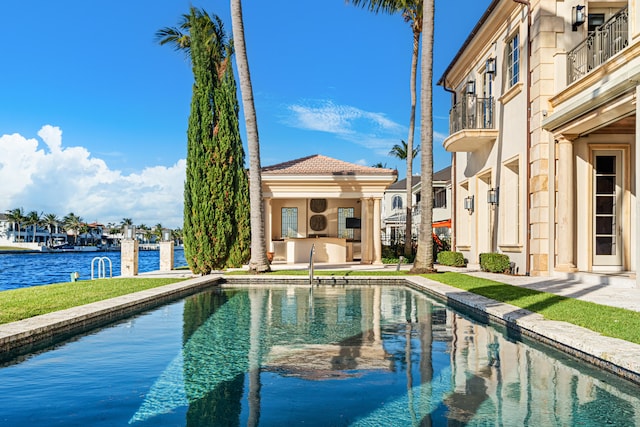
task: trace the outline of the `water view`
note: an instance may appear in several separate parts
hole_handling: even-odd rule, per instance
[[[0,425],[91,425],[280,426],[284,425],[339,426],[497,425],[514,426],[631,426],[640,424],[640,388],[574,361],[568,357],[535,344],[515,340],[506,330],[489,327],[410,288],[370,286],[327,287],[289,286],[266,288],[254,286],[214,289],[159,308],[58,346],[54,349],[9,363],[0,369],[0,394],[10,400],[0,407]]]
[[[91,280],[91,261],[97,257],[107,257],[111,261],[113,276],[120,276],[120,251],[114,252],[45,253],[0,254],[0,290],[14,289],[16,288],[70,281],[70,273],[79,272],[79,280]],[[139,251],[139,273],[159,270],[159,251]],[[174,262],[175,267],[186,265],[183,249],[175,249]],[[94,274],[97,278],[98,263],[94,262]],[[109,261],[105,262],[107,278],[109,275]]]

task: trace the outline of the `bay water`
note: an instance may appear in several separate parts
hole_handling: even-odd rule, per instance
[[[104,261],[106,277],[115,276],[120,276],[121,268],[120,260],[122,256],[118,250],[114,252],[88,252],[38,253],[12,253],[0,254],[0,291],[19,288],[65,282],[69,282],[71,273],[78,272],[80,281],[91,279],[92,262],[93,263],[94,277],[98,277],[101,257]],[[154,271],[159,269],[159,251],[139,251],[139,273]],[[174,267],[186,266],[183,248],[176,248],[174,256]]]

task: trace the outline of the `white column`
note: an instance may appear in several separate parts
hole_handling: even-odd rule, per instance
[[[575,186],[574,170],[573,166],[574,160],[572,141],[563,136],[558,136],[558,169],[557,173],[558,191],[558,207],[557,205],[558,225],[557,245],[558,249],[558,262],[556,266],[556,271],[568,272],[577,271],[574,260],[575,246],[575,194],[574,190]]]
[[[362,206],[361,235],[361,264],[370,264],[372,260],[371,255],[372,250],[371,246],[373,237],[372,232],[372,215],[370,207],[371,199],[365,198],[361,199]]]
[[[637,103],[640,98],[640,85],[636,87],[636,110],[635,114],[636,122],[636,129],[634,145],[635,155],[635,164],[632,169],[634,172],[635,178],[635,218],[634,218],[635,234],[634,246],[635,254],[636,288],[640,288],[640,275],[638,275],[638,270],[640,267],[640,249],[638,245],[640,242],[640,216],[638,215],[640,212],[640,197],[639,193],[640,189],[640,173],[635,173],[635,172],[640,165],[640,149],[639,145],[640,137],[640,117],[637,106]],[[640,22],[640,18],[636,17],[636,22]]]
[[[373,201],[373,228],[372,232],[373,240],[373,264],[382,264],[381,258],[382,256],[381,233],[381,199],[376,197]]]

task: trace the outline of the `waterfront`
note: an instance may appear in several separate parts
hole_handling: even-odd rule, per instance
[[[20,253],[0,254],[0,290],[5,290],[70,281],[70,273],[79,272],[79,280],[91,280],[91,261],[97,257],[106,257],[111,261],[113,277],[120,276],[120,252],[83,252],[78,253]],[[139,251],[139,273],[159,270],[159,251]],[[175,250],[174,266],[178,267],[186,265],[183,249],[179,248]],[[98,263],[97,260],[94,264],[94,276],[98,275]],[[106,274],[109,277],[109,262],[105,260]]]

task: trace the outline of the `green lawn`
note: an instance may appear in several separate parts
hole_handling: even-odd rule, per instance
[[[543,315],[546,319],[566,322],[581,326],[606,336],[623,339],[640,345],[640,313],[620,308],[612,307],[538,291],[453,272],[447,272],[440,274],[425,275],[424,277],[461,289],[522,308]]]
[[[185,279],[165,278],[112,278],[89,281],[82,281],[30,287],[4,291],[0,292],[0,324],[6,323],[77,306],[139,291],[178,282]]]

